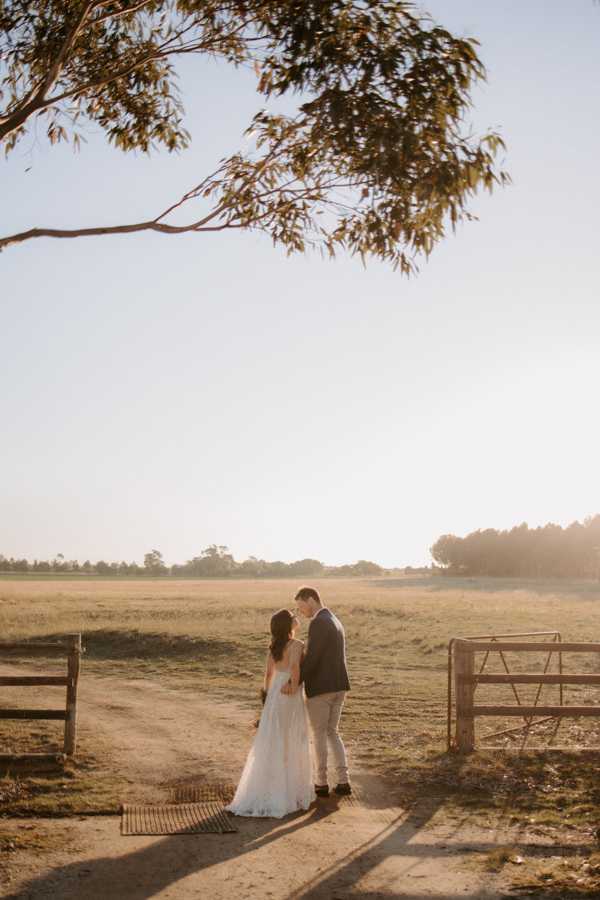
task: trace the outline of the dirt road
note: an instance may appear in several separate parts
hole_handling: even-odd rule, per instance
[[[351,762],[355,796],[319,800],[307,811],[278,820],[234,818],[237,833],[162,836],[122,836],[120,817],[62,820],[10,821],[10,829],[31,827],[54,836],[56,849],[37,855],[22,850],[5,855],[0,896],[14,900],[150,900],[198,900],[205,897],[214,900],[350,900],[435,897],[495,900],[505,894],[509,873],[494,875],[487,872],[481,861],[499,845],[517,844],[519,834],[494,828],[484,830],[453,824],[431,803],[406,810],[396,807],[382,780]],[[106,769],[123,778],[122,802],[156,804],[193,799],[211,786],[226,791],[237,781],[253,736],[250,709],[172,690],[155,683],[86,677],[80,685],[80,730],[87,743],[94,746]]]

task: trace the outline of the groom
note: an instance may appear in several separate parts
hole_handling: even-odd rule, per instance
[[[315,770],[315,793],[320,797],[326,797],[329,793],[327,774],[328,756],[328,745],[331,752],[331,761],[337,779],[333,791],[338,794],[351,794],[351,789],[345,751],[338,729],[341,712],[347,692],[350,688],[346,666],[344,629],[336,617],[322,604],[317,589],[305,586],[298,590],[295,600],[299,612],[310,620],[306,655],[301,667],[300,681],[304,682],[312,739],[313,755]],[[291,684],[282,688],[283,693],[291,692]]]

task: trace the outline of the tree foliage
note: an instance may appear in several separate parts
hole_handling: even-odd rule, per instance
[[[0,554],[0,573],[17,573],[92,574],[110,576],[144,576],[241,577],[285,577],[308,578],[318,576],[362,576],[383,574],[384,570],[377,564],[362,560],[352,565],[337,567],[327,567],[318,560],[307,558],[290,563],[264,561],[251,556],[242,563],[236,562],[227,547],[213,544],[184,564],[165,565],[162,553],[154,549],[144,555],[144,565],[140,566],[135,563],[118,562],[108,563],[103,560],[93,564],[88,560],[81,565],[75,560],[66,561],[61,553],[52,562],[35,560],[30,564],[27,559],[8,559]]]
[[[258,92],[266,99],[297,93],[299,102],[294,117],[261,109],[249,127],[255,138],[252,151],[234,154],[154,220],[118,226],[68,230],[37,228],[0,239],[0,248],[39,236],[62,237],[152,230],[167,233],[256,228],[293,252],[317,245],[332,256],[342,250],[387,260],[408,274],[418,254],[428,254],[446,230],[469,215],[466,203],[479,188],[490,189],[508,177],[495,166],[494,157],[503,144],[497,133],[476,140],[463,125],[474,83],[486,76],[473,40],[458,39],[415,10],[414,4],[397,0],[37,0],[0,0],[0,138],[9,153],[41,116],[51,143],[70,138],[78,145],[84,124],[93,122],[123,151],[164,146],[171,152],[188,146],[175,68],[178,56],[204,54],[256,69]],[[184,225],[171,225],[173,210],[187,207],[193,220]]]
[[[163,560],[162,554],[158,550],[153,550],[149,553],[145,554],[144,559],[144,567],[146,571],[153,575],[165,574],[167,570]]]
[[[432,557],[443,569],[443,574],[477,576],[540,577],[553,577],[598,578],[600,574],[600,515],[584,519],[584,523],[574,522],[565,529],[552,523],[532,530],[524,523],[509,530],[499,531],[492,529],[478,530],[462,538],[451,535],[442,535],[431,548]]]

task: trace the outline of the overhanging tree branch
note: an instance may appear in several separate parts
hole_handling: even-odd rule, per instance
[[[155,219],[134,224],[78,229],[32,228],[0,239],[0,249],[41,236],[62,238],[147,231],[169,234],[259,228],[291,251],[319,245],[333,256],[340,250],[389,260],[407,274],[415,269],[415,256],[428,254],[446,230],[469,216],[468,201],[478,191],[508,181],[493,159],[504,146],[497,133],[478,139],[462,132],[472,84],[486,74],[472,42],[456,38],[401,0],[153,0],[126,3],[108,0],[0,0],[0,50],[6,73],[0,85],[10,96],[0,133],[9,151],[32,119],[42,111],[49,116],[48,134],[52,142],[67,135],[58,117],[73,112],[66,105],[77,99],[77,117],[99,124],[120,149],[149,149],[153,142],[165,143],[170,150],[187,146],[187,134],[181,126],[182,109],[174,84],[174,61],[181,55],[210,53],[237,63],[256,61],[259,92],[266,96],[300,92],[299,115],[291,118],[263,112],[256,115],[250,130],[257,134],[255,151],[234,156]],[[186,225],[164,221],[178,210],[197,202],[208,208]]]

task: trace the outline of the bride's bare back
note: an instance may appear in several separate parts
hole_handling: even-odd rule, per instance
[[[286,671],[289,669],[292,658],[298,656],[298,662],[301,662],[304,655],[304,642],[296,639],[292,639],[285,648],[282,659],[276,663],[274,662],[274,666],[277,671]],[[267,653],[271,654],[270,649]]]
[[[288,642],[283,652],[282,658],[275,663],[270,648],[267,653],[267,662],[264,687],[269,690],[276,672],[285,672],[290,671],[290,678],[294,692],[298,687],[300,671],[300,665],[304,656],[304,643],[298,639],[293,639]]]

